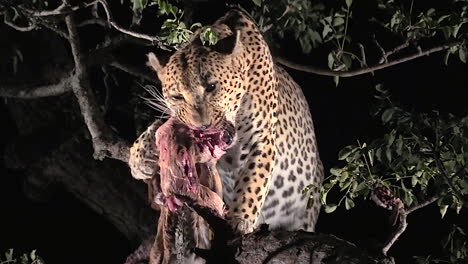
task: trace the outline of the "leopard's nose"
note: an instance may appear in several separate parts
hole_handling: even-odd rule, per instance
[[[205,124],[199,127],[200,130],[205,130],[209,128],[210,126],[211,128],[211,123],[207,123],[209,124]]]

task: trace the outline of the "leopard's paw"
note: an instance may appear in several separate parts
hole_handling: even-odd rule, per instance
[[[135,145],[131,148],[130,153],[129,164],[132,176],[136,179],[143,180],[151,179],[158,171],[158,159],[157,155],[149,155],[148,151],[140,149]]]
[[[227,220],[234,232],[242,235],[251,233],[253,232],[255,227],[255,223],[250,219],[245,219],[240,215],[229,215],[228,213]]]
[[[159,170],[158,163],[158,153],[155,142],[155,133],[161,124],[158,120],[151,125],[150,125],[146,131],[140,135],[133,145],[130,150],[129,165],[131,172],[132,176],[137,179],[144,180],[150,179],[157,174]]]

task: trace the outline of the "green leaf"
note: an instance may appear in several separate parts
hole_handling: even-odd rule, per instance
[[[358,184],[354,191],[357,192],[361,191],[367,187],[367,186],[366,182],[362,182]]]
[[[415,187],[417,185],[418,181],[418,177],[414,175],[411,177],[411,181],[412,187]]]
[[[338,76],[334,76],[333,78],[336,88],[338,86],[340,77]]]
[[[370,149],[368,152],[369,161],[371,166],[375,165],[374,164],[374,159],[375,153],[374,149]]]
[[[342,57],[342,59],[346,67],[346,70],[350,69],[352,65],[352,59],[350,55],[346,54],[345,53]]]
[[[331,27],[327,24],[326,24],[323,29],[322,34],[322,38],[325,38],[331,31],[332,33],[332,31]]]
[[[330,205],[325,205],[325,211],[326,213],[330,213],[334,212],[337,208],[337,205],[335,204],[328,204]]]
[[[376,151],[375,155],[377,159],[377,160],[381,162],[382,160],[382,148],[377,148]]]
[[[331,51],[328,55],[328,67],[331,69],[333,69],[335,59],[333,54]]]
[[[451,15],[444,15],[440,17],[439,17],[437,21],[438,24],[439,22],[439,24],[445,20],[446,19],[451,17]]]
[[[349,145],[340,150],[338,154],[338,159],[340,160],[344,160],[350,155],[356,151],[359,148],[354,146]]]
[[[395,111],[393,108],[389,108],[385,110],[382,115],[382,120],[384,124],[390,121]]]
[[[31,251],[30,254],[30,258],[32,261],[36,260],[37,256],[36,255],[36,249],[35,249]]]
[[[5,255],[6,261],[13,261],[13,250],[14,252],[13,248],[10,248],[9,250],[5,252]]]
[[[430,8],[426,13],[427,16],[430,16],[435,13],[436,10],[434,8]]]
[[[198,23],[195,23],[190,26],[190,30],[194,31],[196,29],[202,27],[202,24],[200,22],[196,22]]]
[[[330,171],[331,174],[335,176],[340,177],[341,175],[342,169],[335,168],[331,168]]]
[[[252,0],[253,3],[259,7],[261,6],[262,2],[262,0]]]
[[[335,17],[333,20],[332,26],[333,25],[335,27],[337,27],[344,24],[345,22],[345,20],[341,17]]]
[[[302,35],[299,39],[299,42],[301,46],[303,53],[306,53],[304,54],[310,53],[310,52],[312,48],[308,39],[306,35]]]
[[[319,33],[316,31],[309,28],[307,31],[307,33],[311,42],[312,42],[313,47],[318,47],[322,42],[322,38],[321,38]]]
[[[465,63],[467,62],[468,50],[466,48],[462,47],[458,49],[459,53],[459,57],[462,62]]]
[[[447,205],[442,205],[438,208],[440,209],[441,218],[444,218],[445,215],[449,206]]]
[[[346,210],[349,210],[355,206],[354,202],[353,201],[353,200],[348,197],[346,197],[345,200],[345,206]]]
[[[385,152],[386,157],[389,162],[393,161],[392,160],[392,153],[390,148],[387,148]]]
[[[352,4],[353,0],[346,0],[346,4],[349,9]]]
[[[218,39],[216,34],[211,27],[207,27],[201,32],[200,37],[201,42],[202,40],[203,45],[205,45],[205,43],[208,43],[208,45],[213,45],[217,43]]]
[[[320,199],[322,204],[325,206],[326,205],[326,201],[328,192],[325,192],[321,193]]]
[[[403,139],[401,135],[399,135],[398,139],[396,141],[396,152],[398,155],[402,155],[403,145]]]
[[[141,10],[145,8],[148,2],[147,0],[132,0],[133,4],[133,10],[138,11],[136,10]]]
[[[392,145],[395,140],[396,136],[396,130],[395,132],[394,128],[388,136],[388,141],[387,145],[390,146]]]

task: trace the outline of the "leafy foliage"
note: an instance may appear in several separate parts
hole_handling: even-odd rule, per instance
[[[0,258],[0,264],[44,264],[44,263],[36,254],[36,250],[33,250],[29,253],[24,253],[19,256],[15,253],[13,249],[10,249],[4,253],[4,259],[1,255]]]
[[[327,213],[333,212],[336,208],[344,203],[346,209],[354,208],[354,200],[360,197],[365,199],[370,198],[376,187],[385,186],[395,199],[400,199],[407,208],[413,205],[418,205],[434,196],[438,197],[437,203],[443,218],[448,208],[452,208],[459,212],[464,205],[468,191],[467,163],[468,155],[468,117],[460,118],[450,115],[445,116],[437,112],[427,113],[411,113],[391,103],[389,93],[377,85],[377,97],[381,102],[380,107],[376,110],[375,115],[380,117],[388,132],[381,137],[373,140],[368,144],[364,142],[345,147],[338,153],[338,159],[347,163],[343,167],[330,169],[331,174],[320,189],[322,195],[321,200]],[[338,188],[341,194],[339,201],[335,203],[327,202],[327,195],[334,187]],[[312,185],[308,188],[317,188]]]
[[[337,71],[349,71],[355,62],[362,68],[368,67],[364,43],[355,43],[350,34],[350,26],[353,19],[353,1],[347,0],[332,3],[324,1],[317,1],[272,0],[274,1],[253,1],[257,7],[252,10],[252,14],[256,19],[263,31],[269,30],[282,39],[288,33],[292,34],[299,43],[304,53],[310,53],[314,48],[323,47],[329,50],[327,63],[330,70]],[[447,50],[445,60],[446,64],[451,54],[458,54],[458,58],[463,62],[467,62],[467,35],[466,24],[468,20],[468,0],[458,0],[446,1],[444,10],[437,10],[415,1],[391,0],[377,0],[370,1],[369,5],[376,4],[379,12],[367,23],[374,23],[379,25],[391,35],[400,39],[402,43],[406,43],[406,47],[411,45],[419,48],[418,41],[424,39],[444,37],[447,43],[453,43],[451,48]],[[335,83],[338,85],[339,77],[334,77]]]

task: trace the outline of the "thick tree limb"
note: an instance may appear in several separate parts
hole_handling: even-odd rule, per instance
[[[276,61],[285,66],[289,68],[309,73],[326,76],[352,77],[365,74],[370,73],[386,68],[400,64],[408,61],[416,59],[420,57],[429,55],[433,53],[448,49],[455,44],[445,44],[435,47],[401,58],[390,61],[386,63],[376,65],[355,70],[347,71],[334,71],[316,67],[303,65],[292,62],[284,58],[280,57],[275,58]]]
[[[69,32],[69,41],[71,48],[75,65],[75,77],[72,83],[72,89],[78,101],[85,123],[87,126],[91,135],[94,148],[94,157],[101,160],[106,156],[126,162],[128,162],[129,154],[129,145],[122,140],[117,138],[106,125],[103,118],[94,95],[91,90],[89,80],[87,74],[86,64],[80,48],[80,44],[76,25],[74,21],[73,15],[72,13],[65,17],[65,21]],[[69,0],[63,0],[64,5],[69,5]]]
[[[87,141],[85,137],[86,131],[82,130],[65,142],[50,154],[29,167],[41,172],[36,174],[40,179],[28,179],[28,182],[43,182],[47,180],[62,184],[64,188],[94,211],[107,219],[114,226],[130,241],[135,244],[154,233],[154,227],[157,214],[147,204],[145,186],[135,181],[130,177],[126,166],[114,161],[97,162],[89,155],[93,150],[89,147],[83,147]],[[28,173],[30,178],[36,175]]]
[[[378,256],[357,248],[354,244],[340,239],[332,235],[299,231],[295,232],[281,231],[267,231],[261,230],[255,233],[235,239],[239,241],[231,243],[225,247],[231,248],[231,253],[226,253],[226,248],[224,248],[224,252],[211,252],[214,250],[195,250],[196,253],[207,258],[207,263],[244,264],[261,264],[265,263],[286,264],[309,263],[333,263],[360,264],[364,263],[373,264],[395,264],[394,260],[390,257]],[[127,258],[126,264],[136,264],[143,260],[148,259],[149,252],[148,241],[145,241],[135,252]],[[236,247],[231,245],[236,243]]]
[[[11,86],[11,87],[4,85],[0,84],[0,97],[9,98],[33,99],[45,97],[58,96],[63,94],[72,90],[72,82],[74,77],[72,73],[69,73],[64,77],[56,84],[44,85],[33,88],[21,88],[17,86]]]

